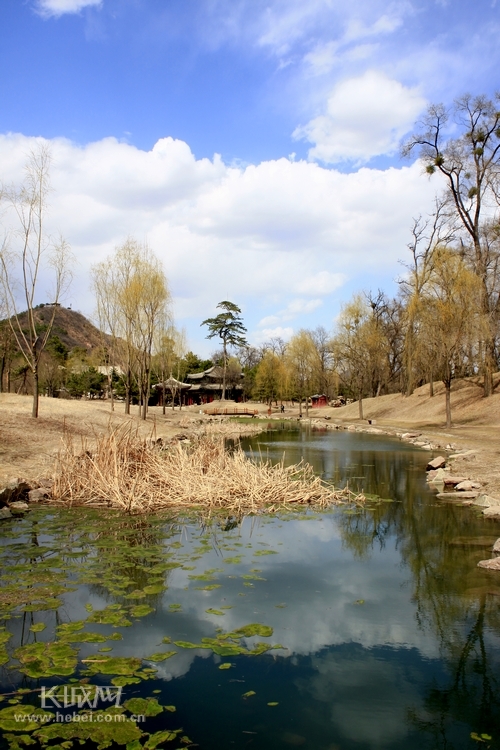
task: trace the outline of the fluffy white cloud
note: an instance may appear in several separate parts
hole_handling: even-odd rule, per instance
[[[193,348],[207,346],[199,322],[213,313],[220,299],[231,299],[241,305],[251,341],[257,342],[275,336],[289,337],[294,327],[330,326],[341,301],[362,285],[383,286],[398,274],[397,259],[404,257],[411,217],[429,211],[438,182],[423,177],[419,163],[385,171],[364,168],[349,175],[308,162],[280,159],[240,168],[226,166],[220,158],[196,159],[186,143],[166,137],[147,152],[110,138],[81,147],[62,139],[52,140],[52,187],[48,231],[62,233],[71,244],[78,260],[71,299],[74,306],[89,314],[94,306],[89,287],[89,266],[103,258],[130,234],[147,241],[162,260],[173,292],[178,322],[187,325]],[[0,136],[1,179],[7,184],[21,181],[25,155],[37,140],[14,134]]]
[[[273,315],[264,317],[259,323],[259,327],[264,327],[276,325],[283,322],[299,318],[299,323],[301,317],[312,312],[322,305],[322,300],[320,299],[307,300],[299,299],[293,299],[287,306],[287,307]]]
[[[374,156],[395,153],[402,136],[409,130],[426,103],[417,89],[407,87],[380,72],[369,70],[361,76],[345,80],[336,85],[328,99],[326,112],[310,120],[306,125],[296,129],[293,135],[298,139],[305,139],[315,145],[309,151],[309,158],[332,164],[347,161],[353,161],[358,164],[367,162]]]
[[[65,14],[73,14],[77,13],[86,7],[93,6],[98,6],[102,4],[102,0],[38,0],[36,8],[42,16],[49,17],[58,17]]]
[[[331,294],[343,285],[347,279],[345,275],[340,273],[331,273],[327,271],[321,271],[305,278],[296,284],[296,290],[300,293],[314,295],[324,295]]]

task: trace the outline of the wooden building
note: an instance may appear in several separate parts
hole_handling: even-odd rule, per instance
[[[223,367],[215,365],[201,373],[188,374],[186,380],[191,384],[191,388],[186,393],[186,405],[199,404],[197,405],[207,404],[222,398]],[[243,385],[230,382],[226,379],[226,399],[233,400],[240,403],[243,399]],[[238,377],[243,378],[243,373]]]

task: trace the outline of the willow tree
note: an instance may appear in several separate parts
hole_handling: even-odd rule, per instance
[[[54,240],[46,231],[45,224],[50,188],[50,176],[51,154],[47,145],[41,144],[29,152],[25,167],[25,177],[21,186],[5,190],[3,196],[7,204],[6,216],[9,224],[0,254],[0,280],[9,323],[14,340],[32,375],[33,387],[32,417],[38,417],[39,401],[39,369],[41,357],[51,334],[57,309],[62,296],[67,289],[72,278],[70,265],[71,255],[69,246],[64,239]],[[50,312],[41,325],[36,313],[37,303],[40,297],[40,281],[43,276],[51,276],[52,283],[48,308]]]
[[[363,420],[363,398],[366,393],[377,394],[380,382],[387,364],[387,342],[383,328],[379,324],[368,301],[363,295],[357,294],[342,308],[338,321],[333,346],[336,368],[340,377],[358,400],[359,418]]]
[[[141,244],[133,238],[129,238],[109,258],[93,267],[92,271],[94,291],[96,295],[98,311],[103,315],[102,319],[114,341],[121,347],[125,389],[125,412],[130,413],[131,394],[134,378],[137,384],[140,396],[140,412],[142,419],[146,419],[150,388],[152,356],[156,330],[165,319],[170,300],[167,282],[161,263],[146,244]]]
[[[451,427],[452,420],[451,409],[451,387],[453,379],[463,371],[465,363],[473,368],[473,362],[468,361],[474,348],[482,337],[485,323],[480,304],[481,282],[456,252],[447,248],[437,247],[433,253],[432,270],[425,286],[422,290],[418,303],[419,334],[426,342],[436,372],[444,384],[445,394],[446,427]]]
[[[206,338],[211,339],[217,336],[221,341],[223,349],[223,371],[222,400],[225,400],[226,386],[226,378],[228,362],[228,347],[242,347],[248,345],[245,337],[246,329],[243,323],[241,315],[241,309],[235,304],[229,301],[221,301],[216,308],[223,311],[216,316],[205,320],[200,325],[208,327],[209,333]]]
[[[287,394],[288,373],[285,364],[284,358],[270,350],[267,350],[258,365],[256,371],[254,391],[256,396],[263,400],[271,406],[272,401],[283,400]]]
[[[287,346],[285,356],[285,361],[290,381],[291,387],[295,392],[299,400],[299,413],[302,417],[302,401],[305,400],[306,416],[308,416],[309,398],[315,391],[317,384],[317,371],[316,367],[317,359],[317,351],[312,337],[309,331],[302,329],[291,338]]]

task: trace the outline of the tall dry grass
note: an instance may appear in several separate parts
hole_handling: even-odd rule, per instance
[[[152,440],[143,440],[130,428],[109,429],[105,435],[97,435],[91,450],[84,441],[78,448],[70,436],[66,437],[64,446],[57,457],[54,475],[53,498],[54,502],[70,506],[106,506],[132,513],[139,513],[170,509],[194,509],[211,510],[222,509],[233,514],[262,511],[274,512],[280,509],[300,505],[311,505],[322,508],[354,500],[349,490],[335,491],[314,474],[312,467],[305,463],[287,467],[282,464],[275,465],[263,460],[251,461],[239,448],[227,452],[222,438],[206,436],[189,445],[179,443],[162,448]]]

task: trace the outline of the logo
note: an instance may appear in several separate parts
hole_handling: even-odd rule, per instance
[[[58,708],[67,708],[76,707],[79,709],[87,707],[91,709],[96,709],[102,703],[108,703],[119,707],[123,688],[114,686],[87,686],[78,685],[76,686],[55,686],[48,689],[42,686],[41,695],[41,707],[45,709],[53,707]]]

